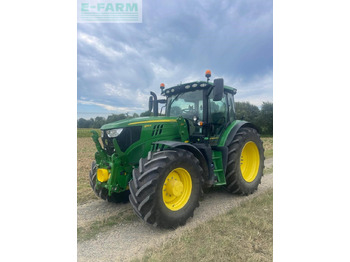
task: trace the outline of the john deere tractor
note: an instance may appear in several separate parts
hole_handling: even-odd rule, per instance
[[[257,129],[253,124],[235,119],[234,98],[237,89],[225,85],[222,78],[209,82],[211,74],[208,69],[206,75],[207,81],[198,81],[182,84],[165,89],[164,84],[161,84],[161,95],[166,97],[159,100],[153,91],[149,100],[149,110],[154,116],[122,120],[101,126],[101,146],[97,132],[93,131],[92,137],[97,149],[90,173],[90,184],[97,196],[105,200],[113,202],[125,201],[127,196],[136,214],[147,223],[164,228],[175,228],[186,223],[187,219],[193,216],[195,208],[199,206],[199,200],[204,188],[223,186],[231,193],[245,195],[253,193],[260,184],[264,166],[264,150]],[[164,111],[165,117],[159,114]]]

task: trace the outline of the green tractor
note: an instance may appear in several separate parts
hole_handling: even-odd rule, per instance
[[[153,112],[153,116],[139,118],[127,119],[107,124],[101,127],[101,146],[97,132],[93,131],[92,137],[97,149],[90,173],[90,183],[96,195],[105,200],[112,202],[127,201],[128,198],[136,214],[147,223],[164,228],[175,228],[186,223],[187,219],[193,216],[195,208],[199,206],[199,200],[204,188],[223,186],[231,193],[245,195],[253,193],[261,182],[264,166],[264,151],[261,140],[256,127],[252,123],[235,119],[234,100],[236,89],[225,85],[222,78],[209,82],[211,74],[208,69],[206,75],[208,81],[199,81],[182,84],[165,89],[164,84],[161,84],[161,94],[166,97],[159,100],[153,91],[149,100],[149,111]],[[161,104],[161,113],[165,107],[165,116],[160,116],[158,108]]]

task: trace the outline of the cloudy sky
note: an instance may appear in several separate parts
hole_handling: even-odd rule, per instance
[[[159,94],[159,86],[163,81],[167,87],[188,81],[205,80],[205,70],[210,69],[212,73],[212,78],[223,77],[226,85],[237,87],[236,101],[247,101],[258,106],[264,101],[273,102],[273,17],[272,0],[250,0],[218,1],[199,0],[193,1],[179,0],[175,1],[143,1],[143,22],[138,24],[126,23],[104,23],[78,24],[77,31],[77,77],[78,117],[88,118],[98,116],[107,116],[113,113],[139,113],[147,110],[149,92],[154,91]]]

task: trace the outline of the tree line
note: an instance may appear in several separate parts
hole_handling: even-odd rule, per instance
[[[244,120],[250,122],[259,128],[259,132],[264,135],[273,135],[273,103],[267,102],[263,102],[260,110],[257,106],[251,104],[248,102],[235,102],[235,109],[236,119]]]
[[[103,125],[106,124],[125,119],[139,117],[139,115],[136,113],[132,114],[134,115],[130,115],[127,113],[123,113],[119,114],[113,114],[108,116],[107,118],[98,116],[99,117],[91,118],[88,120],[83,118],[79,118],[77,122],[77,127],[80,128],[99,128]],[[140,116],[142,116],[142,112],[141,114]]]
[[[266,135],[273,135],[273,103],[267,102],[263,102],[260,110],[258,107],[247,102],[235,102],[235,109],[236,119],[243,120],[250,122],[257,126],[260,130],[261,134]],[[132,115],[121,113],[123,114],[113,114],[108,116],[107,118],[103,117],[99,117],[91,118],[88,120],[83,118],[79,118],[77,122],[77,128],[99,128],[103,125],[109,123],[125,119],[138,117],[149,116],[151,115],[149,111],[145,111],[139,115],[136,112]]]

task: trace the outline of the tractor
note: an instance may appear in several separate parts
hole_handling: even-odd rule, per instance
[[[160,87],[164,99],[158,99],[156,94],[152,91],[149,100],[149,111],[152,116],[120,120],[116,122],[103,125],[101,129],[101,144],[97,132],[92,130],[92,137],[97,149],[90,173],[90,185],[97,196],[109,202],[120,202],[129,200],[134,211],[142,220],[154,226],[165,228],[175,228],[185,224],[189,217],[193,217],[194,211],[199,205],[199,201],[203,193],[203,189],[222,186],[232,194],[248,195],[253,193],[261,182],[264,166],[264,149],[258,132],[258,128],[251,123],[235,118],[234,97],[237,89],[224,85],[222,77],[210,82],[211,72],[206,70],[206,81],[196,81],[177,85],[166,89],[163,83]]]

